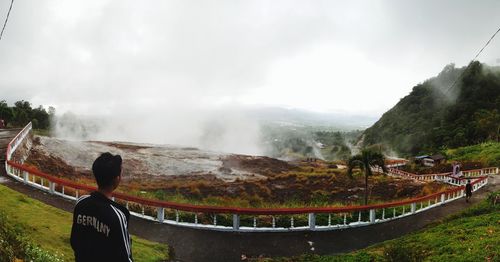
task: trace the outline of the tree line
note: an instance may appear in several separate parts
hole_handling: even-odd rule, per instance
[[[472,145],[488,141],[499,141],[500,137],[500,68],[488,66],[475,61],[470,64],[469,68],[464,72],[465,68],[455,68],[453,64],[447,65],[439,75],[415,86],[410,94],[400,100],[398,104],[387,112],[371,127],[365,131],[365,145],[382,144],[388,145],[397,152],[404,155],[426,154],[446,150],[446,149]],[[455,86],[451,89],[452,83],[460,76]]]
[[[4,120],[6,127],[23,127],[31,121],[34,129],[49,129],[51,121],[55,115],[55,108],[51,106],[46,110],[41,104],[37,107],[33,108],[31,103],[27,101],[23,100],[15,102],[13,106],[9,106],[5,100],[0,101],[0,119]]]

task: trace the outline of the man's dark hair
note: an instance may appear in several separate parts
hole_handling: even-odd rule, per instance
[[[92,166],[92,170],[97,183],[100,188],[107,188],[112,185],[113,179],[121,174],[122,160],[121,155],[113,155],[107,152],[100,155],[94,162]]]

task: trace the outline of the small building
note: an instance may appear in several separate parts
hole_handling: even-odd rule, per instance
[[[424,165],[423,160],[424,162],[424,159],[431,157],[428,155],[420,155],[422,156],[418,156],[414,157],[414,162],[417,164]]]
[[[394,168],[398,169],[407,165],[409,161],[405,159],[401,158],[387,157],[385,160],[385,166],[389,168]]]
[[[430,157],[434,162],[433,161],[434,165],[445,163],[446,159],[443,155],[439,154],[435,154]]]
[[[428,155],[424,155],[415,157],[415,163],[423,165],[423,166],[432,167],[438,164],[444,163],[446,159],[443,155],[439,154],[435,154],[430,156]]]

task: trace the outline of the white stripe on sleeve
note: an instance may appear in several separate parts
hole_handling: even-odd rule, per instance
[[[78,199],[76,203],[77,204],[81,201],[91,196],[89,195],[84,195],[79,198]]]
[[[130,248],[128,238],[128,233],[127,233],[125,225],[126,225],[126,220],[125,222],[123,221],[122,212],[116,208],[114,206],[110,205],[114,211],[116,213],[120,223],[122,235],[124,242],[125,248],[127,252],[127,254],[130,260]]]

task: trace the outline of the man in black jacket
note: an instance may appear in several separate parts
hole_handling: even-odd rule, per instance
[[[132,261],[131,242],[128,230],[128,223],[130,215],[129,211],[123,206],[115,202],[111,198],[111,194],[118,186],[120,182],[122,173],[122,158],[118,155],[113,155],[109,153],[104,153],[93,162],[92,170],[98,185],[98,190],[88,195],[82,196],[78,200],[73,213],[73,222],[70,242],[74,252],[76,261]]]
[[[470,182],[470,179],[467,179],[467,183],[465,187],[466,197],[466,202],[469,202],[469,200],[472,196],[472,186]]]

